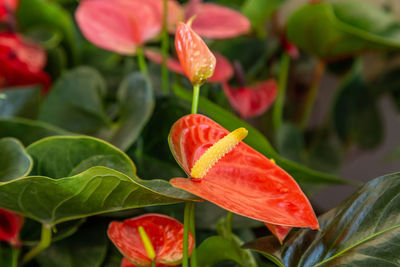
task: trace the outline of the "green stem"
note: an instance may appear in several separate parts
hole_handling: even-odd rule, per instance
[[[156,265],[155,261],[152,261],[151,264],[152,267],[156,267]]]
[[[319,87],[323,73],[324,75],[325,66],[324,62],[320,61],[318,61],[316,65],[315,69],[309,90],[308,90],[305,101],[303,106],[301,115],[299,123],[300,128],[304,130],[308,125],[315,102],[316,99],[318,94]]]
[[[189,265],[189,260],[188,262],[189,257],[188,252],[188,242],[189,238],[190,222],[191,211],[193,206],[193,203],[191,202],[186,202],[184,210],[184,224],[183,243],[183,254],[182,267],[188,267]]]
[[[228,238],[231,239],[232,233],[232,222],[233,214],[232,212],[228,212],[227,216],[226,217],[226,223]]]
[[[137,53],[138,63],[140,71],[145,75],[149,75],[148,74],[147,66],[144,54],[143,48],[142,46],[138,46],[136,51]]]
[[[280,127],[282,123],[283,117],[283,111],[285,99],[287,84],[289,70],[290,64],[290,56],[286,53],[284,53],[281,58],[278,82],[278,92],[273,109],[273,120],[274,130],[277,131]]]
[[[195,231],[195,203],[192,203],[192,207],[190,215],[190,231],[193,237],[195,243],[196,238]],[[197,258],[196,247],[195,245],[190,258],[191,267],[197,267]]]
[[[196,114],[198,110],[198,105],[200,89],[200,85],[199,84],[195,84],[194,86],[193,84],[193,92],[192,107],[191,112],[192,114]]]
[[[12,247],[12,263],[11,267],[18,267],[18,260],[20,252],[20,249],[18,248]]]
[[[52,227],[44,224],[42,226],[41,239],[37,246],[35,247],[26,254],[24,255],[23,259],[23,263],[25,263],[36,257],[39,253],[46,249],[51,243],[52,235],[51,228]]]
[[[162,60],[162,89],[164,93],[168,93],[169,92],[168,83],[168,70],[166,62],[167,62],[168,56],[169,43],[168,28],[168,11],[167,0],[163,0],[163,18],[162,39],[161,48],[163,62]]]

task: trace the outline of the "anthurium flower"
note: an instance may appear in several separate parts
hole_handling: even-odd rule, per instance
[[[228,99],[230,103],[239,113],[243,118],[249,118],[258,116],[262,114],[271,106],[274,101],[276,97],[278,88],[275,80],[269,79],[270,80],[263,81],[251,87],[246,87],[232,88],[227,82],[223,83],[223,88],[224,92]]]
[[[222,55],[214,51],[213,53],[216,59],[216,64],[215,69],[213,75],[206,81],[213,83],[221,83],[229,80],[233,75],[233,68],[231,64],[228,59],[227,59]],[[168,68],[172,71],[180,74],[185,75],[182,67],[178,59],[172,58],[168,58],[166,63]],[[146,49],[145,54],[148,59],[156,63],[161,65],[163,61],[161,53],[159,51],[152,49]]]
[[[50,78],[43,70],[46,63],[46,53],[40,46],[16,34],[3,32],[4,33],[0,33],[0,87],[26,85],[31,85],[41,83],[46,90],[50,85]]]
[[[135,265],[125,258],[124,257],[121,263],[120,267],[139,267],[141,266]],[[156,263],[156,267],[177,267],[177,265],[175,266],[174,264],[174,266],[162,264],[160,263]]]
[[[7,20],[9,15],[15,11],[18,5],[18,0],[0,0],[0,22],[6,22]]]
[[[124,256],[127,259],[133,264],[142,267],[150,266],[153,260],[158,266],[169,265],[176,265],[181,262],[183,255],[183,225],[175,219],[167,216],[156,214],[147,214],[120,222],[114,221],[109,225],[108,236],[114,244]],[[189,234],[189,255],[194,247],[194,238]],[[153,253],[149,253],[149,249],[153,249]]]
[[[173,178],[170,182],[173,186],[187,191],[232,212],[270,224],[288,227],[306,227],[314,229],[319,229],[318,221],[307,198],[293,178],[277,165],[267,158],[240,140],[244,137],[244,130],[238,129],[231,133],[215,122],[203,115],[193,114],[179,119],[173,126],[170,132],[169,139],[170,148],[175,158],[184,171],[188,174],[189,178]],[[200,172],[193,173],[194,168],[199,169],[206,169],[205,174]],[[210,161],[202,163],[204,154]],[[214,150],[209,156],[209,150]],[[237,146],[228,147],[233,144]],[[226,147],[230,148],[227,152]]]
[[[162,28],[162,0],[99,0],[82,0],[79,5],[76,12],[76,19],[79,27],[86,38],[95,45],[107,50],[129,55],[135,54],[137,46],[141,46],[147,41],[152,39],[160,33]],[[176,1],[168,0],[168,10],[170,14],[168,20],[169,28],[173,28],[177,21],[182,18],[183,12]]]
[[[202,3],[202,1],[196,0],[192,0],[187,4],[185,15],[186,19],[196,15],[196,19],[193,23],[192,28],[198,34],[203,37],[214,39],[223,39],[235,37],[249,32],[251,28],[250,20],[239,12],[227,7],[211,3]]]
[[[193,18],[186,23],[178,22],[175,37],[175,46],[179,61],[185,74],[194,85],[202,85],[207,79],[213,75],[216,64],[216,58],[204,42],[191,28]]]
[[[0,241],[3,241],[8,242],[15,247],[20,247],[19,233],[22,227],[24,220],[24,218],[20,215],[0,208]]]

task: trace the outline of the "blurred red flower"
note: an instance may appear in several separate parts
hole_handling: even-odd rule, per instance
[[[254,86],[250,87],[241,87],[237,89],[232,88],[227,82],[223,83],[223,89],[231,105],[237,110],[241,117],[245,118],[249,118],[258,116],[262,114],[271,106],[275,99],[277,94],[278,87],[276,82],[273,78],[259,83]]]
[[[285,227],[306,227],[314,229],[320,228],[314,212],[307,198],[293,178],[276,164],[243,142],[239,142],[236,146],[225,154],[200,178],[191,178],[191,172],[194,165],[207,150],[224,137],[228,135],[229,131],[210,119],[202,115],[195,114],[183,117],[174,124],[170,132],[169,139],[170,148],[176,160],[190,178],[174,178],[169,181],[173,186],[187,191],[232,212],[270,224],[278,225],[278,228]]]
[[[1,208],[0,209],[0,241],[4,241],[8,242],[15,247],[19,247],[20,246],[19,233],[22,227],[24,220],[24,218],[20,215]]]
[[[0,0],[0,22],[5,22],[8,20],[8,16],[13,13],[16,9],[18,5],[18,0]]]
[[[141,0],[82,0],[79,5],[76,12],[76,19],[79,27],[86,38],[95,45],[107,50],[113,51],[122,54],[133,55],[136,51],[136,47],[141,45],[157,36],[160,32],[162,28],[162,0],[149,0],[145,1]],[[168,0],[169,28],[174,28],[176,21],[181,20],[183,16],[183,12],[176,1]]]
[[[180,263],[183,256],[182,252],[183,246],[183,225],[178,221],[168,216],[156,214],[148,214],[126,220],[122,222],[113,221],[109,226],[108,233],[109,238],[124,256],[127,259],[134,264],[141,267],[150,266],[152,260],[148,256],[139,232],[139,227],[143,227],[150,240],[156,254],[154,260],[159,267],[164,266],[159,264],[176,265]],[[194,247],[194,238],[189,234],[189,255]]]
[[[29,40],[26,39],[17,34],[4,32],[0,34],[0,87],[41,84],[43,85],[44,91],[48,89],[51,83],[49,75],[44,72],[43,69],[46,63],[46,52],[38,45]]]
[[[206,81],[213,83],[221,83],[229,80],[233,75],[233,68],[230,62],[222,55],[217,52],[213,52],[216,59],[216,64],[215,69],[213,75]],[[174,58],[168,58],[166,63],[168,68],[172,71],[180,74],[184,75],[183,69],[178,60]],[[146,49],[145,54],[148,59],[156,63],[161,65],[163,60],[162,61],[162,56],[160,52],[156,50],[152,49]]]

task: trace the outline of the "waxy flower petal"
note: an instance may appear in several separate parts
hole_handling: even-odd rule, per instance
[[[233,75],[233,68],[228,59],[227,59],[222,55],[216,52],[212,52],[215,56],[216,60],[216,64],[215,69],[213,75],[206,81],[213,83],[220,83],[228,81]],[[145,54],[148,59],[156,63],[161,65],[163,61],[162,56],[160,52],[153,49],[146,49]],[[178,60],[174,58],[168,58],[166,63],[168,68],[169,69],[174,72],[184,75],[183,69]]]
[[[203,37],[214,39],[224,39],[239,36],[248,33],[251,28],[251,24],[248,18],[239,12],[227,7],[210,3],[201,3],[201,1],[191,1],[188,5],[186,11],[186,19],[196,15],[196,20],[193,21],[192,27],[194,31]]]
[[[187,191],[232,212],[271,224],[277,224],[281,226],[319,228],[318,222],[310,203],[293,178],[277,165],[273,163],[267,158],[243,142],[240,143],[216,163],[202,179],[174,178],[169,182],[174,186]],[[189,176],[191,169],[203,153],[215,143],[230,132],[210,119],[202,115],[195,114],[186,116],[180,119],[173,125],[169,137],[169,143],[175,159]]]
[[[42,69],[44,68],[46,61],[46,55],[44,50],[38,45],[16,34],[10,33],[0,33],[0,87],[11,86],[42,84],[46,90],[50,85],[50,78]]]
[[[122,262],[121,263],[120,267],[141,267],[137,265],[135,265],[128,260],[129,259],[123,258]],[[156,263],[156,267],[176,267],[178,266],[164,265],[166,264]]]
[[[8,18],[9,15],[15,11],[18,5],[19,1],[17,0],[0,0],[0,22],[6,22]]]
[[[123,222],[117,222],[115,221],[110,224],[108,231],[108,235],[111,240],[123,255],[132,263],[139,266],[148,266],[151,264],[151,260],[147,255],[142,239],[138,230],[139,226],[143,227],[152,244],[156,254],[155,260],[157,264],[163,264],[174,265],[179,264],[182,259],[183,237],[183,225],[175,219],[167,216],[155,214],[147,214],[138,217],[126,220]],[[189,235],[189,254],[193,250],[194,246],[193,236]]]
[[[177,26],[175,37],[175,46],[177,53],[179,61],[182,67],[185,74],[189,79],[193,85],[200,85],[204,83],[207,79],[213,75],[216,64],[216,59],[215,57],[201,38],[192,30],[190,26],[190,22],[187,24],[179,22]]]
[[[19,233],[22,227],[24,220],[24,219],[21,215],[8,211],[4,209],[0,209],[0,241],[4,241],[8,242],[14,246],[18,247],[20,244],[19,237]]]
[[[249,118],[258,116],[264,113],[272,104],[275,100],[277,94],[278,88],[276,81],[271,79],[259,83],[252,87],[242,87],[235,89],[229,86],[228,83],[223,83],[223,88],[224,92],[228,99],[230,103],[239,113],[243,118]]]
[[[134,54],[137,46],[142,45],[147,41],[155,37],[160,33],[162,25],[162,17],[158,6],[153,1],[133,0],[82,0],[79,5],[76,12],[76,19],[79,27],[86,38],[95,45],[107,50],[123,54]]]
[[[283,243],[283,241],[289,232],[292,228],[292,227],[283,226],[279,225],[265,223],[265,224],[274,236],[276,236],[280,242],[281,243]]]

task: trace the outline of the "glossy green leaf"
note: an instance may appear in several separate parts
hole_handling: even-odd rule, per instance
[[[60,178],[75,175],[92,167],[99,166],[107,167],[123,173],[131,177],[136,177],[136,170],[135,166],[128,156],[117,148],[99,139],[82,136],[55,136],[42,139],[32,144],[27,148],[27,152],[30,154],[34,161],[34,166],[31,175],[36,175],[45,176],[53,178]]]
[[[32,165],[32,159],[25,150],[23,146],[17,139],[11,138],[0,138],[0,182],[4,182],[12,180],[27,175],[31,171]]]
[[[271,255],[278,259],[287,267],[296,266],[397,266],[400,261],[400,248],[399,244],[400,236],[400,173],[394,173],[373,180],[358,190],[342,204],[336,208],[321,216],[319,220],[322,232],[305,229],[293,230],[286,239],[282,247],[268,236],[250,243],[245,246]]]
[[[107,229],[107,225],[103,223],[95,224],[94,223],[85,225],[74,235],[59,242],[52,243],[52,245],[40,254],[37,259],[41,267],[100,267],[106,256],[108,244],[106,233]]]
[[[348,183],[350,182],[331,175],[316,171],[294,162],[281,157],[279,155],[272,147],[268,140],[257,130],[231,113],[225,110],[208,100],[200,96],[199,105],[200,110],[206,113],[211,118],[226,128],[231,131],[238,128],[243,127],[247,129],[249,133],[244,142],[246,143],[261,153],[270,158],[274,158],[279,166],[281,167],[291,174],[298,182],[303,183],[329,184],[342,183]],[[189,102],[192,98],[191,93],[182,88],[175,86],[174,89],[175,94]]]
[[[105,167],[94,167],[77,175],[56,179],[40,176],[31,176],[0,184],[0,207],[16,212],[45,224],[52,225],[65,221],[91,216],[104,213],[148,206],[172,204],[187,200],[197,200],[197,198],[184,191],[172,187],[168,182],[160,180],[141,180],[136,177],[129,177],[122,173]]]
[[[12,248],[6,243],[0,243],[0,265],[3,267],[13,267],[12,258]]]
[[[302,49],[322,59],[334,59],[353,55],[371,49],[396,48],[400,48],[400,20],[391,14],[377,6],[367,2],[358,0],[347,0],[327,3],[309,4],[296,11],[290,18],[288,22],[287,31],[289,39]]]
[[[5,88],[1,89],[0,98],[0,117],[16,117],[35,118],[38,112],[40,100],[40,92],[39,88],[35,87],[14,87],[9,89]]]
[[[333,119],[336,132],[341,140],[345,143],[356,143],[360,148],[371,149],[379,145],[383,137],[383,124],[381,115],[377,105],[377,99],[371,94],[369,89],[362,77],[360,72],[356,70],[345,82],[341,87],[336,97],[333,112]]]
[[[45,137],[57,135],[71,135],[71,133],[58,128],[46,123],[20,118],[0,118],[0,138],[5,137],[13,137],[18,139],[26,146],[27,146],[36,141]]]
[[[80,67],[69,72],[62,77],[52,89],[49,95],[44,102],[39,118],[43,121],[50,123],[67,130],[78,133],[86,134],[102,138],[125,150],[135,141],[143,127],[150,117],[153,109],[154,103],[152,88],[146,77],[139,73],[134,73],[126,77],[122,82],[117,92],[115,101],[106,104],[107,95],[105,82],[98,72],[92,68],[84,67]]]

